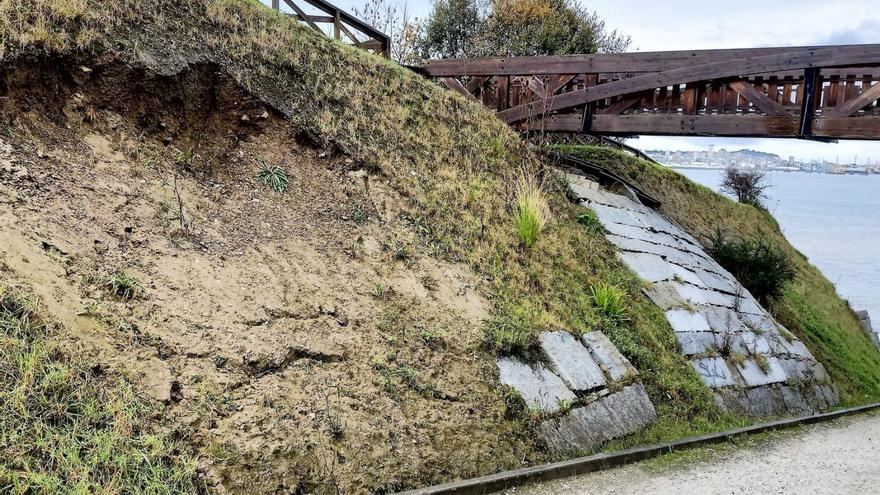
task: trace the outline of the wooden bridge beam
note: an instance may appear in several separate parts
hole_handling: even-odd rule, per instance
[[[498,117],[521,129],[614,135],[635,135],[639,134],[806,138],[819,140],[848,139],[880,139],[880,45],[850,45],[846,46],[796,49],[782,48],[751,50],[714,50],[702,52],[675,52],[671,55],[653,54],[631,54],[601,55],[538,58],[490,59],[477,60],[478,65],[504,63],[498,74],[488,70],[484,75],[468,75],[472,67],[469,61],[461,61],[466,67],[452,76],[440,77],[443,84],[473,100],[495,109]],[[559,65],[573,59],[608,69],[638,69],[632,64],[645,62],[649,68],[665,64],[674,68],[657,72],[574,72],[571,65]],[[429,62],[427,72],[450,69],[440,63]],[[524,61],[546,63],[537,69],[527,70]],[[544,74],[545,67],[552,67],[558,73]],[[456,78],[468,76],[466,85]],[[708,62],[694,64],[694,59]]]
[[[521,105],[498,113],[499,118],[509,123],[515,123],[547,112],[556,111],[611,97],[677,84],[726,78],[758,73],[809,68],[843,66],[863,64],[880,64],[880,45],[862,45],[864,46],[836,49],[822,49],[787,52],[746,59],[727,60],[671,70],[624,79],[574,91],[540,101]]]

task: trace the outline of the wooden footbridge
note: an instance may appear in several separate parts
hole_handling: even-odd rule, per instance
[[[821,139],[880,139],[880,45],[744,49],[446,60],[428,60],[423,70],[449,88],[494,110],[499,118],[520,129],[619,136],[634,135],[690,135]]]
[[[418,71],[436,79],[449,88],[494,110],[499,118],[522,130],[619,136],[638,135],[686,135],[801,138],[819,140],[850,139],[880,140],[880,44],[862,45],[683,51],[497,58],[430,60]],[[390,52],[390,37],[325,0],[272,0],[272,8],[287,13],[313,28],[355,46],[388,57]],[[306,4],[318,14],[308,14]]]

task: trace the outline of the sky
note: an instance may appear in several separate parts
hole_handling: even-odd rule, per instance
[[[610,29],[616,29],[632,37],[631,51],[649,51],[838,44],[880,43],[880,9],[876,0],[798,0],[789,2],[744,0],[736,2],[708,3],[704,1],[684,0],[665,2],[654,0],[581,0],[582,5],[596,11]],[[850,163],[857,157],[859,164],[880,162],[880,142],[856,141],[841,141],[835,144],[789,139],[643,137],[628,142],[641,149],[666,149],[699,150],[711,145],[731,149],[750,148],[804,161],[820,159]],[[407,0],[413,16],[424,17],[431,10],[432,0]],[[334,5],[347,10],[365,4],[367,0],[330,0]]]

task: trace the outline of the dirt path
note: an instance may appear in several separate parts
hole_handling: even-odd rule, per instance
[[[578,494],[678,494],[682,493],[705,494],[854,494],[875,493],[880,479],[880,412],[786,432],[776,433],[757,440],[750,440],[740,448],[729,445],[695,450],[613,470],[518,488],[507,493],[535,495]]]

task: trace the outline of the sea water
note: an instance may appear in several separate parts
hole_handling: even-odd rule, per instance
[[[777,220],[789,241],[815,265],[837,286],[839,294],[850,302],[853,309],[868,309],[876,326],[880,325],[880,224],[880,175],[841,175],[795,172],[769,172],[767,176],[770,186],[765,204]],[[719,170],[676,169],[692,180],[718,191],[723,172]]]

